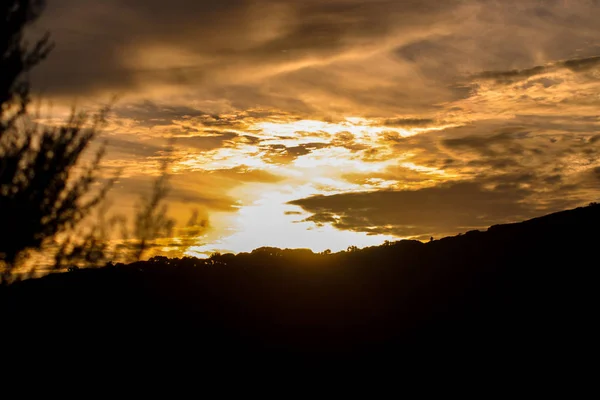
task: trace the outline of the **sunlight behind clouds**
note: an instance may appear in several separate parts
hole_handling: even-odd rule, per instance
[[[249,206],[241,207],[233,222],[232,229],[236,232],[230,235],[225,235],[211,244],[190,247],[185,254],[197,256],[205,256],[217,251],[222,252],[249,252],[258,247],[267,246],[283,248],[307,248],[316,251],[323,251],[327,249],[334,251],[341,251],[352,245],[363,247],[371,245],[379,245],[385,241],[395,239],[389,235],[370,235],[363,233],[338,230],[329,225],[318,226],[313,223],[304,221],[310,214],[303,211],[300,207],[285,204],[299,196],[308,196],[317,192],[304,187],[304,190],[285,192],[272,191]]]
[[[530,217],[596,200],[600,191],[600,37],[598,1],[552,0],[491,1],[481,0],[416,1],[224,0],[122,1],[58,0],[51,2],[37,30],[52,32],[58,47],[34,75],[34,82],[57,104],[51,117],[64,116],[74,98],[87,108],[97,107],[106,94],[121,95],[102,138],[108,139],[107,170],[124,170],[115,194],[120,208],[127,209],[133,191],[144,187],[164,160],[171,162],[173,211],[181,221],[189,210],[199,208],[211,220],[210,228],[187,253],[208,254],[213,251],[247,251],[263,245],[333,250],[379,243],[390,238],[427,238]],[[174,150],[168,154],[161,150],[174,137]]]

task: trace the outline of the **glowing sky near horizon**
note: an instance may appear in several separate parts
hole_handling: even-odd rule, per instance
[[[118,96],[102,138],[109,140],[106,168],[123,168],[123,174],[111,197],[115,212],[131,213],[137,195],[145,193],[163,158],[171,161],[170,211],[181,227],[175,238],[164,238],[160,252],[170,255],[205,255],[215,252],[241,252],[264,246],[341,250],[351,245],[366,246],[403,238],[426,239],[528,218],[597,200],[600,187],[600,2],[589,0],[449,0],[444,2],[429,0],[221,0],[125,1],[49,0],[45,14],[29,33],[51,32],[57,48],[33,73],[34,88],[52,103],[55,117],[63,116],[73,103],[91,109]],[[184,225],[194,209],[211,223],[200,232]],[[164,152],[169,139],[175,139],[173,152]]]

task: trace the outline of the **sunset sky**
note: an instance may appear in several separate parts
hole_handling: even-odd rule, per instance
[[[341,250],[353,244],[361,247],[404,238],[428,239],[530,218],[597,200],[600,193],[600,1],[592,0],[119,0],[48,0],[48,7],[30,34],[51,33],[56,46],[50,57],[33,71],[34,90],[52,105],[52,117],[64,117],[72,105],[93,109],[118,97],[102,137],[110,142],[104,166],[125,171],[110,197],[116,212],[130,212],[137,197],[146,192],[164,157],[171,159],[170,212],[181,227],[161,251],[170,255],[249,251],[259,246]],[[185,225],[194,210],[209,221],[208,229]],[[172,154],[164,150],[170,138],[176,138]]]

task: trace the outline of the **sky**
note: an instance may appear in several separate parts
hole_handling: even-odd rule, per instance
[[[219,0],[48,0],[46,11],[30,32],[32,36],[49,30],[56,45],[51,55],[31,73],[35,91],[52,104],[52,118],[62,119],[73,105],[88,110],[116,99],[101,139],[108,141],[105,169],[122,169],[122,176],[110,195],[113,210],[130,215],[137,198],[147,192],[164,159],[171,163],[169,211],[180,227],[160,250],[165,254],[202,256],[216,252],[241,252],[264,246],[340,251],[351,245],[362,247],[407,238],[426,240],[529,218],[596,201],[600,194],[600,1],[592,0]]]

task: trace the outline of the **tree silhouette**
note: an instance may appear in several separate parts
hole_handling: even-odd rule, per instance
[[[142,197],[135,216],[134,223],[134,236],[136,240],[134,247],[134,260],[141,260],[144,253],[147,249],[149,244],[155,239],[170,235],[174,226],[174,220],[168,217],[167,212],[167,206],[164,201],[169,191],[168,182],[168,163],[163,161],[160,175],[154,182],[151,194],[147,197]]]
[[[82,220],[103,197],[108,189],[108,184],[96,190],[98,179],[98,168],[103,152],[99,151],[91,164],[86,167],[79,162],[83,153],[104,121],[105,109],[90,121],[85,115],[73,112],[69,120],[60,127],[42,126],[32,122],[29,107],[31,102],[28,72],[48,55],[52,48],[48,33],[31,47],[24,41],[24,29],[39,17],[46,2],[42,0],[3,0],[0,4],[0,221],[0,258],[10,269],[26,249],[38,249],[61,232],[73,227]]]

